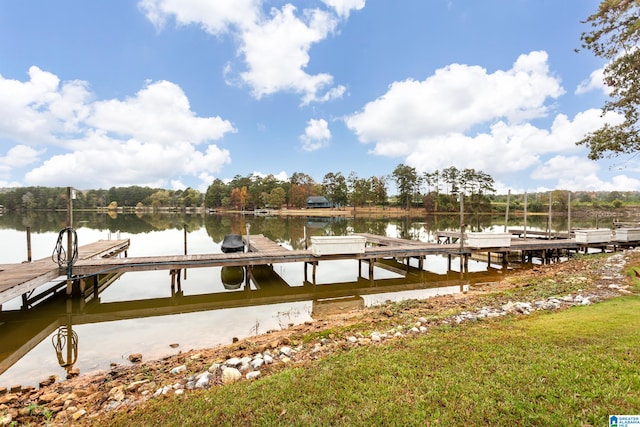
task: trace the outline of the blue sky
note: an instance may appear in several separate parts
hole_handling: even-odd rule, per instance
[[[581,21],[598,9],[597,0],[308,0],[112,0],[108,2],[22,0],[0,2],[0,187],[35,185],[70,186],[80,189],[135,185],[180,189],[189,186],[203,190],[216,178],[225,180],[254,173],[286,179],[296,172],[308,173],[319,183],[328,172],[356,173],[360,177],[389,175],[400,162],[426,173],[451,166],[481,170],[493,176],[499,193],[558,189],[581,190],[639,190],[638,162],[630,157],[590,162],[585,148],[574,143],[606,121],[616,123],[617,116],[601,117],[600,109],[607,97],[601,78],[602,62],[587,51],[577,52],[581,32],[588,29]]]

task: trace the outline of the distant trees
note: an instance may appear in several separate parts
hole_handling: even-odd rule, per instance
[[[458,170],[454,167],[420,173],[414,168],[400,163],[391,176],[360,177],[352,171],[347,178],[340,172],[328,172],[319,185],[309,175],[297,172],[287,181],[279,180],[272,175],[262,176],[255,175],[237,176],[227,183],[217,178],[211,183],[204,194],[195,189],[171,190],[135,186],[93,190],[79,191],[73,203],[74,209],[90,209],[111,207],[126,208],[143,208],[181,210],[186,208],[203,206],[216,209],[250,209],[266,207],[278,209],[284,206],[296,208],[305,208],[309,196],[324,196],[335,206],[364,206],[389,204],[412,208],[420,207],[429,212],[453,212],[459,210],[460,194],[464,194],[466,212],[489,212],[493,207],[505,205],[507,195],[495,195],[494,180],[489,174],[473,169]],[[66,187],[21,187],[13,189],[0,189],[0,204],[8,211],[46,210],[67,210]],[[571,192],[572,204],[589,205],[595,207],[620,207],[640,204],[640,192]],[[549,192],[529,194],[528,208],[531,212],[548,210]],[[556,190],[551,193],[552,210],[567,211],[569,202],[568,191]],[[509,203],[514,209],[523,208],[523,196],[513,195]],[[397,197],[389,197],[388,181],[395,182],[398,190]]]
[[[127,207],[135,207],[139,205],[147,206],[156,208],[165,207],[181,208],[198,206],[202,205],[204,199],[202,193],[194,189],[176,190],[155,189],[147,187],[134,186],[126,187],[113,187],[107,190],[102,189],[96,190],[77,191],[73,205],[75,209],[87,209],[104,208],[115,202],[116,206]],[[66,193],[66,187],[21,187],[0,192],[0,203],[6,210],[66,210],[67,206]]]
[[[420,184],[419,176],[415,168],[402,164],[398,164],[392,173],[392,176],[396,184],[398,191],[398,199],[401,205],[404,205],[408,210],[410,207],[414,192],[416,191]]]
[[[347,181],[341,172],[334,173],[329,171],[324,177],[322,183],[322,188],[325,196],[333,206],[339,207],[347,205],[348,201],[348,192]]]
[[[488,195],[495,193],[493,177],[483,172],[468,168],[460,170],[453,166],[440,170],[418,174],[415,168],[400,163],[394,170],[392,175],[398,190],[398,204],[407,208],[421,202],[427,211],[452,211],[457,209],[459,205],[458,195],[463,192],[469,199],[468,207],[472,210],[480,210],[488,207],[490,203]],[[426,184],[426,191],[421,193],[422,184]],[[443,185],[445,192],[440,192]]]

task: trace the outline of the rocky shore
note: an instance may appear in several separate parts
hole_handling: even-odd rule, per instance
[[[389,305],[343,313],[259,336],[248,338],[223,347],[189,351],[160,360],[145,361],[142,354],[131,355],[133,366],[116,366],[108,372],[92,375],[85,375],[59,382],[54,378],[43,381],[40,388],[15,386],[8,390],[0,388],[0,426],[21,425],[93,425],[117,412],[135,409],[148,400],[170,395],[187,395],[195,390],[219,387],[238,381],[254,381],[288,366],[309,363],[334,351],[344,351],[354,346],[367,346],[394,339],[408,339],[428,333],[430,328],[443,324],[458,325],[506,316],[525,316],[537,311],[562,309],[578,305],[588,305],[610,298],[631,293],[625,273],[630,263],[640,259],[640,251],[630,250],[605,257],[584,257],[549,266],[542,266],[510,276],[499,282],[473,288],[466,294],[440,296],[407,304]],[[572,292],[542,298],[537,296],[536,287],[545,287],[576,290]],[[342,335],[336,332],[343,325],[358,325],[359,331]],[[505,290],[517,290],[518,300],[505,299]],[[302,337],[315,332],[318,338],[303,343]],[[319,332],[330,330],[329,334]]]

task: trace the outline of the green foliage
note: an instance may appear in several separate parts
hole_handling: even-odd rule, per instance
[[[581,35],[582,47],[588,49],[597,56],[606,60],[607,64],[604,69],[604,81],[610,91],[610,99],[602,106],[603,114],[616,113],[621,117],[621,121],[611,122],[590,133],[577,144],[585,144],[590,149],[589,158],[594,160],[615,155],[626,154],[634,155],[640,150],[639,124],[638,107],[640,103],[640,73],[637,65],[640,61],[640,50],[636,48],[640,42],[640,27],[639,23],[640,5],[639,1],[603,0],[599,6],[598,11],[587,18],[586,23],[592,27]]]
[[[342,425],[346,426],[397,425],[605,425],[609,414],[634,413],[640,405],[640,397],[633,391],[640,389],[640,298],[628,297],[560,312],[469,324],[460,327],[446,326],[434,328],[426,335],[412,339],[397,339],[382,344],[346,348],[312,364],[292,367],[255,382],[243,382],[192,395],[188,398],[169,398],[154,400],[146,407],[116,416],[111,425],[156,425],[159,418],[167,425]]]

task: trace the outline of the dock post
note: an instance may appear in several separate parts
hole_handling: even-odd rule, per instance
[[[94,298],[98,299],[99,289],[99,275],[93,275],[92,278],[93,284],[92,282]]]
[[[314,263],[313,261],[312,276],[312,281],[315,286],[316,284],[316,277],[317,261],[315,261]]]
[[[571,238],[571,191],[568,191],[568,204],[567,202],[568,208],[567,226],[568,230],[568,238]]]
[[[374,276],[374,261],[375,260],[371,259],[369,261],[369,267],[368,271],[369,275],[369,280],[373,280]]]
[[[26,229],[27,245],[27,261],[30,262],[32,261],[32,257],[31,238],[31,227],[27,225]]]
[[[509,215],[509,211],[510,199],[511,191],[509,188],[507,196],[506,210],[505,213],[505,217],[504,232],[507,232]]]
[[[176,276],[174,268],[169,271],[169,273],[171,277],[171,291],[172,297],[175,296],[175,286]]]
[[[547,238],[551,240],[552,230],[552,192],[550,192],[549,197],[549,204],[548,223],[548,234]]]
[[[72,199],[75,198],[75,190],[71,187],[67,187],[67,240],[67,271],[66,290],[66,294],[68,297],[72,296],[73,290],[72,270],[73,256],[73,242],[74,240],[72,232],[73,220],[73,214]]]
[[[308,282],[308,270],[307,265],[308,267],[308,262],[305,261],[303,264],[304,264],[304,281],[305,283]]]
[[[184,230],[184,255],[186,256],[188,253],[187,236],[188,232],[187,231],[187,226],[186,222],[183,226]],[[187,270],[185,267],[184,272],[184,279],[187,280]]]
[[[523,238],[525,239],[527,238],[527,234],[526,236],[527,230],[527,192],[524,192],[524,226],[523,231],[524,229]]]

